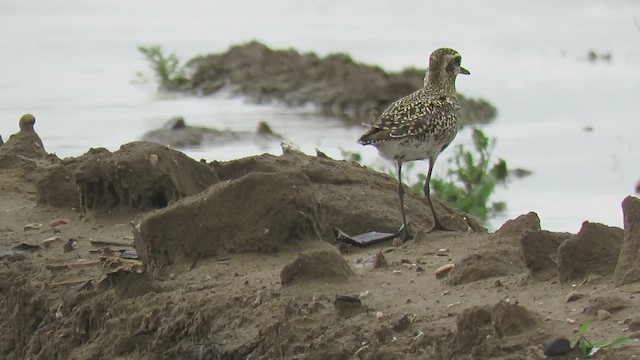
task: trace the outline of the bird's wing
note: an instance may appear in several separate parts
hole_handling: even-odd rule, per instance
[[[398,100],[390,105],[381,115],[378,122],[366,133],[360,138],[359,142],[366,145],[394,138],[410,137],[417,136],[424,136],[436,131],[441,122],[446,119],[441,119],[443,113],[447,113],[444,109],[451,105],[447,98],[443,97],[426,97],[421,95],[418,91]]]

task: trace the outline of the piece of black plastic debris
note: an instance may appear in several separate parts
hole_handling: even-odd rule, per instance
[[[572,350],[571,345],[569,340],[564,338],[554,338],[556,339],[551,339],[545,342],[543,349],[543,352],[545,356],[563,355],[568,353]]]
[[[15,246],[7,249],[0,249],[0,258],[20,253],[26,253],[35,251],[42,248],[40,246],[27,244],[26,243],[22,243],[20,244]]]
[[[347,234],[338,228],[334,228],[334,232],[337,241],[341,241],[355,246],[362,247],[368,246],[374,244],[388,240],[390,240],[398,236],[399,233],[384,233],[373,231],[351,236]]]

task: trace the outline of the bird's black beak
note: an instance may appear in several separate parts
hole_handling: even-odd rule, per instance
[[[466,69],[462,67],[460,67],[459,74],[470,75],[470,72]]]

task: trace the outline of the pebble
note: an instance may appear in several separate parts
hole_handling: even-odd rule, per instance
[[[52,245],[57,242],[61,241],[63,240],[59,237],[53,237],[43,240],[43,246],[46,248],[50,247]]]
[[[377,319],[381,319],[385,316],[384,315],[381,311],[377,311],[376,313],[376,317]]]
[[[25,231],[29,230],[33,230],[38,229],[42,227],[42,224],[36,223],[32,223],[25,225],[23,229]]]
[[[566,322],[570,324],[575,324],[577,321],[575,319],[568,318],[567,317]]]
[[[640,331],[640,319],[633,319],[635,320],[630,320],[628,323],[628,331],[634,332],[636,331]]]
[[[611,317],[611,313],[608,311],[604,309],[599,309],[597,312],[597,318],[602,321],[609,319]]]
[[[149,157],[149,161],[151,166],[155,168],[157,166],[159,159],[157,154],[150,154]]]
[[[569,303],[570,302],[577,300],[584,296],[584,295],[574,290],[567,294],[567,295],[565,298],[565,302]]]
[[[545,356],[553,356],[567,354],[572,350],[570,342],[568,339],[560,338],[550,339],[544,343],[543,352]]]
[[[435,271],[435,277],[438,279],[440,279],[446,276],[455,266],[455,264],[451,263],[450,264],[446,264],[442,266]]]
[[[380,251],[375,255],[373,263],[373,268],[379,268],[383,267],[387,265],[387,262],[384,254]]]

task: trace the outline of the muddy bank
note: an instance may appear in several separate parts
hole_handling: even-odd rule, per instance
[[[236,131],[227,129],[223,130],[206,127],[201,127],[188,125],[182,117],[176,117],[166,121],[162,128],[150,131],[144,134],[140,140],[154,142],[176,148],[190,148],[204,146],[219,146],[234,143],[252,143],[258,146],[267,146],[274,143],[278,143],[284,140],[282,136],[274,132],[266,122],[260,122],[255,132],[243,131]]]
[[[0,149],[0,186],[0,250],[0,269],[0,358],[7,359],[275,359],[543,359],[543,343],[550,338],[576,339],[582,321],[590,321],[589,340],[596,341],[622,336],[638,337],[640,276],[637,252],[640,247],[640,199],[629,197],[623,202],[624,230],[586,221],[578,234],[546,232],[534,211],[507,222],[497,231],[489,234],[472,218],[436,201],[443,223],[457,231],[424,233],[431,226],[430,211],[422,196],[407,190],[406,204],[416,237],[405,243],[391,242],[360,249],[337,242],[333,228],[337,226],[349,233],[396,230],[400,222],[395,179],[350,162],[286,150],[281,156],[262,155],[226,162],[201,163],[163,146],[144,142],[127,143],[114,153],[94,148],[81,157],[62,160],[48,155],[34,160],[25,149],[41,155],[33,136],[12,137]],[[640,352],[640,343],[628,342],[597,355],[596,359],[631,359]]]
[[[245,44],[234,46],[225,52],[196,57],[188,62],[190,76],[181,89],[201,94],[211,94],[223,89],[246,96],[256,102],[263,103],[275,101],[291,106],[315,105],[325,114],[337,116],[355,124],[368,123],[379,114],[392,102],[422,87],[425,69],[408,68],[400,72],[388,72],[376,66],[359,63],[344,54],[336,54],[320,57],[313,53],[300,53],[294,49],[279,50],[271,49],[261,43],[253,41]],[[496,115],[496,109],[485,99],[472,99],[459,94],[464,122],[468,124],[489,123]],[[425,68],[426,70],[428,50],[425,48]]]

